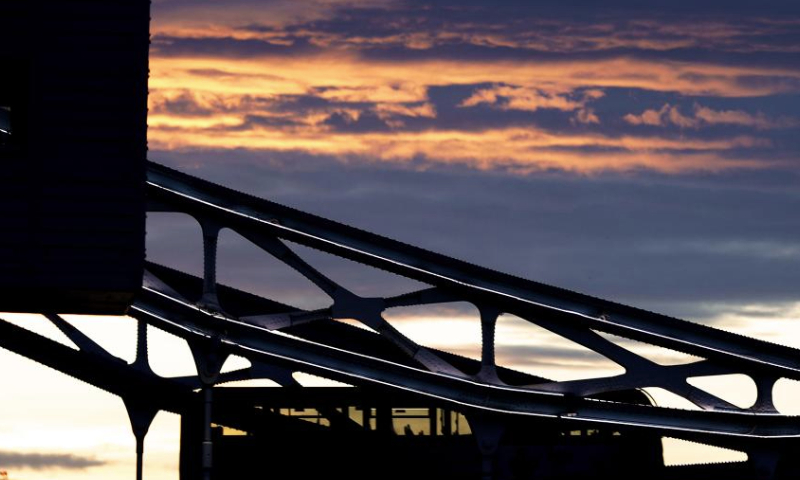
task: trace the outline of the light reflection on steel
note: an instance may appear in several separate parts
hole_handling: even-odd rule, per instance
[[[148,167],[148,210],[152,212],[179,212],[195,218],[203,228],[204,278],[196,278],[159,265],[147,264],[144,285],[129,313],[139,322],[136,360],[131,365],[119,360],[56,314],[47,316],[78,348],[77,352],[6,322],[0,322],[0,345],[124,398],[138,439],[143,438],[157,410],[184,412],[195,389],[206,390],[207,421],[224,419],[225,411],[211,411],[211,386],[235,380],[267,377],[284,386],[298,385],[291,373],[301,371],[354,385],[377,385],[436,399],[470,412],[548,418],[568,424],[616,426],[745,451],[759,464],[774,472],[777,459],[773,452],[791,452],[800,442],[800,418],[780,415],[773,404],[772,390],[778,378],[800,379],[800,351],[493,271],[244,194],[152,163]],[[514,371],[495,363],[494,332],[498,316],[507,312],[592,350],[625,368],[623,375],[558,382]],[[332,299],[329,308],[307,311],[219,285],[216,280],[217,244],[220,229],[229,228],[305,277]],[[422,345],[405,336],[382,316],[387,308],[442,304],[467,301],[479,309],[481,321],[481,360],[471,360]],[[391,297],[362,298],[331,279],[294,252],[286,240],[426,283],[428,288]],[[197,377],[161,378],[148,366],[146,325],[151,325],[187,340],[200,372]],[[742,408],[688,383],[688,378],[744,373],[757,385],[757,400],[748,408]],[[601,400],[602,394],[648,387],[661,387],[697,405],[702,410],[693,411]],[[599,331],[701,357],[699,362],[662,366],[604,338]],[[231,353],[250,359],[252,367],[221,374],[221,366]],[[336,320],[353,319],[370,328],[369,332]],[[206,475],[211,470],[210,445]]]

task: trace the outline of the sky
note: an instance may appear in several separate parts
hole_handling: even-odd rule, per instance
[[[149,159],[233,188],[494,269],[775,342],[800,346],[800,52],[800,6],[795,2],[637,2],[350,0],[265,1],[153,0],[148,133]],[[121,400],[3,351],[4,414],[0,415],[0,468],[7,468],[11,479],[131,478],[133,470],[133,442]],[[498,324],[498,360],[504,364],[557,379],[618,373],[619,367],[507,315]],[[308,308],[323,306],[326,299],[301,279],[229,231],[221,234],[219,278],[223,283]],[[398,311],[388,316],[404,333],[421,342],[473,357],[480,345],[475,307],[458,304],[447,307]],[[179,215],[155,214],[148,217],[147,258],[197,274],[202,266],[199,226]],[[416,284],[299,247],[297,252],[361,295],[384,295],[411,290]],[[146,478],[176,480],[178,417],[160,414],[147,440]],[[132,355],[131,322],[123,319],[73,319],[123,355]],[[186,355],[175,360],[176,341],[163,335],[156,358],[165,374],[192,370]],[[744,405],[754,397],[752,382],[741,378],[716,386]],[[673,352],[625,343],[665,362],[687,361]],[[797,385],[780,383],[779,408],[795,413],[789,395]],[[44,320],[14,315],[14,322],[46,332]]]

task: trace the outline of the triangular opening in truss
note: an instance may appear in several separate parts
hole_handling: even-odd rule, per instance
[[[243,357],[235,355],[229,355],[220,370],[221,374],[222,373],[248,368],[252,366],[252,363],[247,359]]]
[[[77,346],[72,343],[52,322],[42,315],[25,313],[0,313],[0,319],[53,341],[77,350]]]
[[[146,259],[151,262],[166,266],[196,276],[203,277],[203,243],[202,230],[199,223],[192,217],[183,213],[172,213],[152,212],[147,214],[146,253]]]
[[[291,375],[304,387],[352,387],[352,385],[323,377],[303,372],[295,372]]]
[[[466,302],[451,302],[439,304],[422,305],[392,308],[386,310],[382,316],[404,335],[420,345],[480,361],[481,357],[481,324],[479,311],[473,304]]]
[[[781,378],[776,383],[773,390],[773,401],[776,409],[783,415],[800,415],[800,402],[797,401],[800,399],[800,381]]]
[[[498,320],[496,335],[496,356],[498,364],[533,375],[559,381],[595,378],[619,375],[626,371],[620,365],[593,351],[517,316],[504,313]]]
[[[265,378],[261,378],[238,380],[228,381],[224,376],[219,377],[219,382],[214,387],[281,387],[280,384],[273,380]],[[251,368],[253,363],[246,358],[236,355],[229,355],[219,372],[224,373]]]
[[[595,331],[602,337],[634,353],[659,365],[667,366],[684,364],[696,362],[702,360],[702,358],[681,352],[658,346],[626,338],[603,332]]]
[[[330,297],[300,273],[232,230],[225,229],[220,232],[218,247],[217,276],[218,283],[264,297],[270,300],[305,310],[315,310],[329,307],[332,302]],[[247,316],[260,314],[255,312],[247,312]],[[226,308],[225,302],[221,298],[222,307]],[[270,311],[265,313],[278,313]]]
[[[363,323],[358,320],[350,318],[338,318],[333,320],[336,322],[340,322],[369,332],[374,334],[378,334],[378,332]]]
[[[726,375],[722,375],[691,377],[687,379],[687,383],[703,390],[740,408],[747,408],[753,405],[757,398],[757,388],[755,383],[749,376],[742,374],[730,374]]]
[[[291,247],[294,252],[332,280],[353,293],[362,297],[389,297],[427,288],[429,285],[377,268],[340,257],[292,242],[284,242]]]
[[[167,377],[196,376],[197,372],[190,348],[185,340],[154,327],[148,325],[149,359],[151,369],[160,376]]]
[[[655,406],[679,409],[698,411],[702,409],[688,400],[670,391],[657,387],[648,387],[641,389],[644,391],[650,396]]]
[[[136,350],[138,321],[130,317],[115,316],[60,315],[67,321],[96,343],[111,354],[129,363],[133,362],[136,357]]]
[[[747,454],[742,452],[709,445],[701,443],[697,443],[679,439],[665,437],[662,439],[663,449],[663,453],[665,466],[694,465],[710,464],[732,462],[744,462],[748,460]]]
[[[246,380],[240,380],[227,382],[216,385],[215,384],[215,388],[219,387],[223,388],[230,387],[254,387],[259,388],[263,387],[278,388],[283,387],[275,381],[268,379],[248,379]]]

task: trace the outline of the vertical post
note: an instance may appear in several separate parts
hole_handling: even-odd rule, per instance
[[[136,442],[136,480],[142,480],[143,476],[143,463],[144,441],[150,426],[158,411],[158,409],[151,406],[140,398],[128,397],[122,397],[129,417]]]
[[[202,460],[203,480],[211,480],[211,474],[213,463],[212,452],[213,454],[212,431],[212,407],[213,399],[212,386],[207,384],[203,386],[204,396],[204,439],[202,445]]]
[[[199,304],[209,309],[217,311],[221,310],[217,295],[216,269],[218,240],[220,228],[216,223],[206,220],[201,220],[201,225],[203,236],[204,262],[203,294]]]
[[[376,406],[376,431],[385,435],[391,435],[394,430],[392,412],[392,408],[382,403]]]
[[[371,408],[367,403],[362,404],[363,420],[363,426],[364,430],[369,431],[371,430]]]
[[[502,436],[505,430],[504,425],[493,418],[480,415],[476,415],[469,418],[469,422],[482,456],[482,480],[493,480],[494,476],[494,462],[496,453]]]
[[[496,324],[500,311],[492,307],[479,307],[481,319],[482,348],[481,353],[481,369],[478,375],[478,379],[491,383],[500,383],[496,370],[495,349],[495,336]]]
[[[212,476],[212,454],[213,450],[212,435],[212,419],[213,393],[212,389],[217,380],[228,353],[221,350],[219,338],[215,338],[210,341],[202,341],[190,343],[190,347],[202,385],[203,399],[203,439],[201,456],[202,476],[203,480],[210,480]]]
[[[136,356],[133,365],[137,368],[149,372],[153,372],[149,364],[148,337],[147,323],[140,320],[138,320],[137,329],[137,333]]]
[[[136,480],[143,480],[143,462],[144,442],[144,438],[137,435],[136,436]]]
[[[771,377],[756,377],[752,377],[756,384],[757,388],[757,398],[755,403],[752,408],[753,410],[764,413],[777,413],[777,410],[774,404],[773,391],[777,378]]]
[[[755,449],[747,451],[748,456],[754,468],[755,478],[757,480],[775,480],[778,465],[781,455],[779,451],[773,450]]]

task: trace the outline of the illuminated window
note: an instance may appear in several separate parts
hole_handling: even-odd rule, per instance
[[[431,435],[431,427],[430,409],[426,408],[392,408],[393,426],[395,434],[406,436],[427,436]]]

